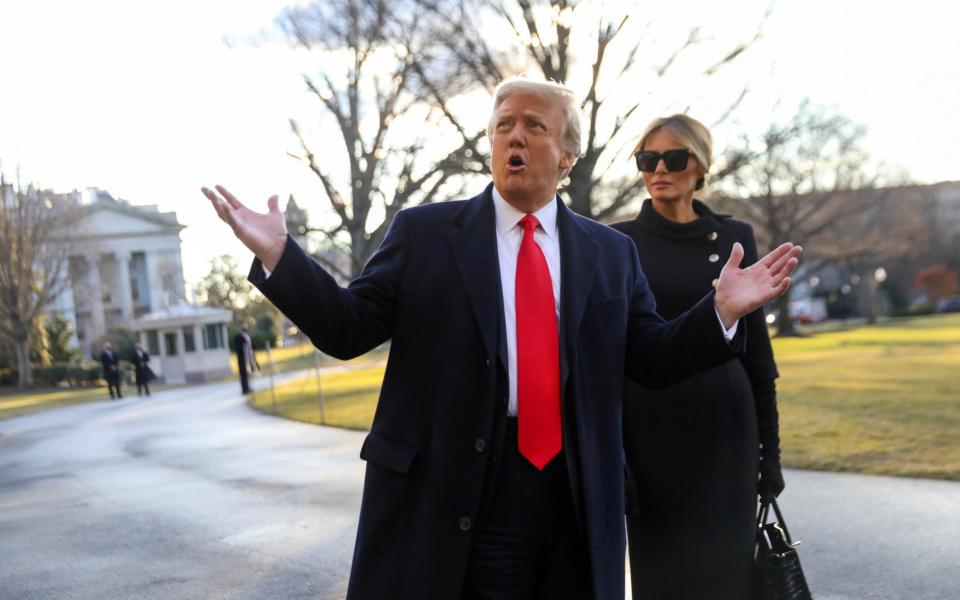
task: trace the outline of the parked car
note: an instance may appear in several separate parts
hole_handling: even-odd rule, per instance
[[[938,303],[937,308],[938,313],[960,312],[960,295],[957,295],[941,299]]]

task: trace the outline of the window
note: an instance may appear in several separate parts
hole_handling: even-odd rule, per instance
[[[208,324],[203,327],[202,334],[203,347],[205,350],[221,348],[226,348],[222,328],[222,324]]]
[[[149,306],[150,302],[149,283],[147,273],[147,266],[146,257],[144,252],[132,252],[129,267],[131,287],[131,294],[133,302],[136,306]]]
[[[166,354],[168,356],[175,356],[178,354],[177,341],[177,337],[176,333],[164,333],[164,339]]]
[[[196,351],[194,335],[194,327],[183,327],[184,349],[184,353],[191,353]]]
[[[155,330],[150,330],[146,332],[147,340],[148,353],[155,355],[159,355],[160,353],[158,332]]]

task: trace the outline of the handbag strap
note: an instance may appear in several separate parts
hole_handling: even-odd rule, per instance
[[[781,512],[775,498],[770,498],[770,501],[762,500],[758,513],[758,520],[757,527],[758,531],[766,524],[769,514],[769,510],[772,505],[777,519],[776,522],[783,531],[788,544],[792,545],[793,541]]]

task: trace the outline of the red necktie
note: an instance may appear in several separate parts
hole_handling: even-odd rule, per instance
[[[524,231],[517,261],[515,289],[516,311],[518,389],[518,442],[520,453],[539,469],[543,469],[562,448],[560,394],[559,351],[556,310],[551,277],[543,252],[533,238],[539,222],[533,215],[527,215],[519,222]]]

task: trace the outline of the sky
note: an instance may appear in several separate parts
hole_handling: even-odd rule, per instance
[[[0,166],[9,178],[18,168],[22,179],[59,191],[97,187],[136,204],[153,204],[175,213],[186,228],[181,235],[185,276],[189,287],[208,270],[210,258],[228,252],[246,266],[251,256],[217,218],[198,188],[223,183],[251,206],[264,206],[267,196],[294,194],[317,221],[330,220],[316,177],[287,153],[298,150],[287,120],[321,113],[304,89],[301,73],[317,65],[315,60],[263,39],[287,1],[169,0],[160,3],[131,0],[1,0],[0,19]],[[960,179],[960,31],[960,5],[937,1],[775,0],[762,35],[726,76],[747,82],[750,90],[732,124],[754,133],[794,110],[802,98],[843,113],[867,127],[867,146],[874,157],[924,183]],[[647,19],[654,34],[670,40],[670,34],[700,24],[716,35],[745,36],[755,28],[769,1],[749,0],[733,3],[690,0],[683,3],[652,3]],[[675,95],[660,104],[681,106],[701,91],[693,81],[660,92]]]

